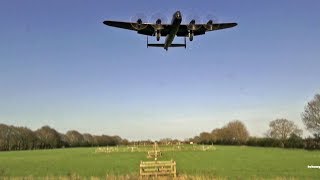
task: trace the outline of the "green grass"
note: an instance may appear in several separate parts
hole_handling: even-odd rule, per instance
[[[174,159],[177,163],[177,170],[179,174],[194,176],[210,176],[230,178],[239,178],[243,179],[252,178],[274,178],[279,177],[305,179],[318,179],[320,176],[320,169],[308,169],[307,165],[320,165],[320,151],[313,151],[273,148],[266,148],[239,146],[215,146],[217,150],[201,151],[202,146],[198,146],[195,151],[192,146],[185,146],[183,150],[173,152],[171,147],[159,147],[164,151],[161,160],[167,160]],[[79,148],[31,151],[0,152],[0,177],[24,177],[31,176],[36,177],[55,176],[68,176],[76,174],[82,177],[89,177],[93,176],[104,177],[107,175],[129,175],[136,176],[139,172],[139,165],[141,160],[146,160],[146,147],[141,147],[142,152],[129,152],[126,147],[120,147],[119,152],[105,153],[95,153],[95,148]]]

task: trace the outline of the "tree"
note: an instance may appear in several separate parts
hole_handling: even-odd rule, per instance
[[[130,144],[129,140],[125,139],[122,139],[121,144],[124,145],[129,145]]]
[[[215,130],[214,128],[211,132],[211,138],[213,143],[216,143],[217,142],[219,138],[219,133],[220,135],[219,130],[221,129],[217,128]]]
[[[302,148],[304,147],[304,143],[302,137],[299,136],[293,133],[290,136],[285,142],[284,146],[287,148]]]
[[[20,146],[21,143],[20,134],[18,130],[19,129],[13,126],[9,126],[6,133],[7,133],[7,138],[8,150],[20,150],[19,146]]]
[[[200,142],[198,143],[205,144],[210,144],[212,141],[211,134],[207,132],[202,132],[201,134],[200,132],[199,138]]]
[[[212,129],[211,135],[212,143],[218,144],[223,143],[225,136],[225,132],[223,128],[217,128],[213,130]]]
[[[9,145],[10,137],[9,139],[10,131],[10,127],[4,124],[0,124],[0,151],[10,150],[9,149]]]
[[[223,126],[224,134],[224,138],[227,142],[231,142],[233,144],[241,144],[245,143],[248,139],[249,135],[249,133],[245,125],[241,121],[237,120],[235,121],[229,122],[224,128]]]
[[[196,136],[190,139],[190,141],[194,143],[198,143],[196,144],[200,143],[200,137],[198,136]]]
[[[61,142],[61,147],[65,148],[66,147],[70,147],[70,143],[68,138],[65,134],[59,133],[60,138]]]
[[[163,138],[159,140],[158,144],[167,145],[171,144],[173,140],[170,138]]]
[[[66,135],[70,144],[71,147],[79,147],[83,145],[84,143],[84,139],[82,135],[83,134],[81,134],[77,131],[75,130],[71,130],[67,132]]]
[[[304,123],[307,129],[308,130],[313,133],[320,134],[320,94],[316,94],[314,97],[314,99],[309,102],[308,103],[305,107],[305,109],[303,113],[302,114],[302,120]]]
[[[83,134],[84,144],[86,146],[93,146],[94,144],[94,139],[92,135],[87,133],[85,133]]]
[[[207,144],[213,144],[211,143],[218,144],[245,144],[249,137],[249,133],[245,125],[241,121],[237,120],[235,121],[229,122],[228,124],[221,128],[217,128],[212,130],[211,133],[205,132],[200,133],[200,135],[195,137],[189,140],[196,143]]]
[[[116,136],[111,136],[112,142],[114,145],[119,145],[121,143],[122,139],[120,136],[114,135]]]
[[[18,127],[17,130],[19,133],[19,137],[20,141],[19,148],[21,150],[28,150],[35,149],[38,139],[36,135],[33,131],[28,128],[24,127]]]
[[[43,149],[54,148],[69,147],[100,146],[113,146],[121,144],[130,144],[129,140],[123,139],[118,135],[112,136],[106,135],[96,136],[86,133],[82,135],[82,134],[77,131],[73,130],[69,131],[65,134],[61,134],[54,129],[48,126],[44,126],[34,131],[26,127],[21,127],[9,126],[4,124],[0,124],[0,151],[22,150]],[[146,143],[151,144],[151,140],[141,142],[144,144]]]
[[[286,140],[292,133],[297,135],[300,136],[302,135],[302,130],[297,127],[297,125],[295,125],[293,121],[290,121],[286,119],[277,119],[275,120],[270,122],[269,125],[270,128],[268,133],[271,138],[273,138],[281,140]]]
[[[38,139],[39,139],[38,148],[42,149],[53,148],[57,148],[61,147],[61,139],[60,135],[55,129],[51,128],[48,126],[43,126],[43,127],[35,131],[35,133]]]

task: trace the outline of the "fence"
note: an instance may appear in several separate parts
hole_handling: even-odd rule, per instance
[[[141,177],[146,176],[156,176],[154,177],[163,176],[171,176],[176,177],[176,162],[172,160],[170,161],[141,161],[140,166],[140,175]]]

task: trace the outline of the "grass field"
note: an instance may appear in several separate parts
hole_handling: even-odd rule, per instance
[[[193,146],[185,146],[181,151],[174,151],[169,147],[159,147],[164,150],[162,159],[167,160],[174,159],[177,163],[177,169],[178,175],[203,176],[246,179],[249,178],[286,178],[309,179],[320,179],[320,169],[308,169],[307,165],[320,165],[320,151],[312,151],[274,148],[266,148],[239,146],[213,146],[216,148],[206,151],[202,151],[202,146],[197,146],[195,150]],[[73,174],[77,174],[81,177],[106,177],[106,175],[123,175],[138,176],[139,170],[139,165],[141,160],[147,160],[146,153],[147,147],[141,147],[139,152],[132,152],[126,147],[119,147],[118,152],[104,153],[95,153],[96,148],[79,148],[31,151],[0,152],[0,177],[25,177],[29,176],[38,177],[48,177],[69,176]]]

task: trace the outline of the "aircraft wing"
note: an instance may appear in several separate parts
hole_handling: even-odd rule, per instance
[[[104,21],[103,23],[106,25],[119,28],[131,30],[137,31],[136,30],[134,27],[134,24],[138,24],[136,23],[125,22],[117,21]]]
[[[231,28],[238,25],[236,24],[238,23],[215,23],[211,25],[211,27],[206,24],[195,24],[196,30],[194,30],[194,36],[201,35],[205,34],[206,32],[218,30],[229,28]],[[179,31],[177,32],[177,36],[187,36],[189,31],[188,28],[189,24],[182,24],[184,25],[180,25]]]
[[[155,24],[145,23],[130,22],[114,21],[104,21],[103,23],[106,25],[110,26],[129,30],[136,31],[140,34],[151,36],[153,36],[155,32],[154,27],[158,25]],[[237,25],[237,23],[214,23],[209,28],[207,24],[195,24],[196,27],[198,27],[194,32],[194,36],[205,34],[206,32],[224,29],[233,27]],[[188,36],[189,30],[188,28],[189,24],[181,24],[177,33],[177,36]],[[171,25],[169,24],[161,24],[161,36],[166,36],[170,33],[170,29]]]
[[[112,21],[104,21],[103,23],[106,25],[119,28],[135,31],[136,31],[140,34],[152,36],[155,32],[154,27],[157,24],[143,23],[140,24],[136,22],[130,22]],[[169,32],[170,25],[168,24],[161,24],[162,29],[161,32],[161,36],[167,36],[167,35]]]

